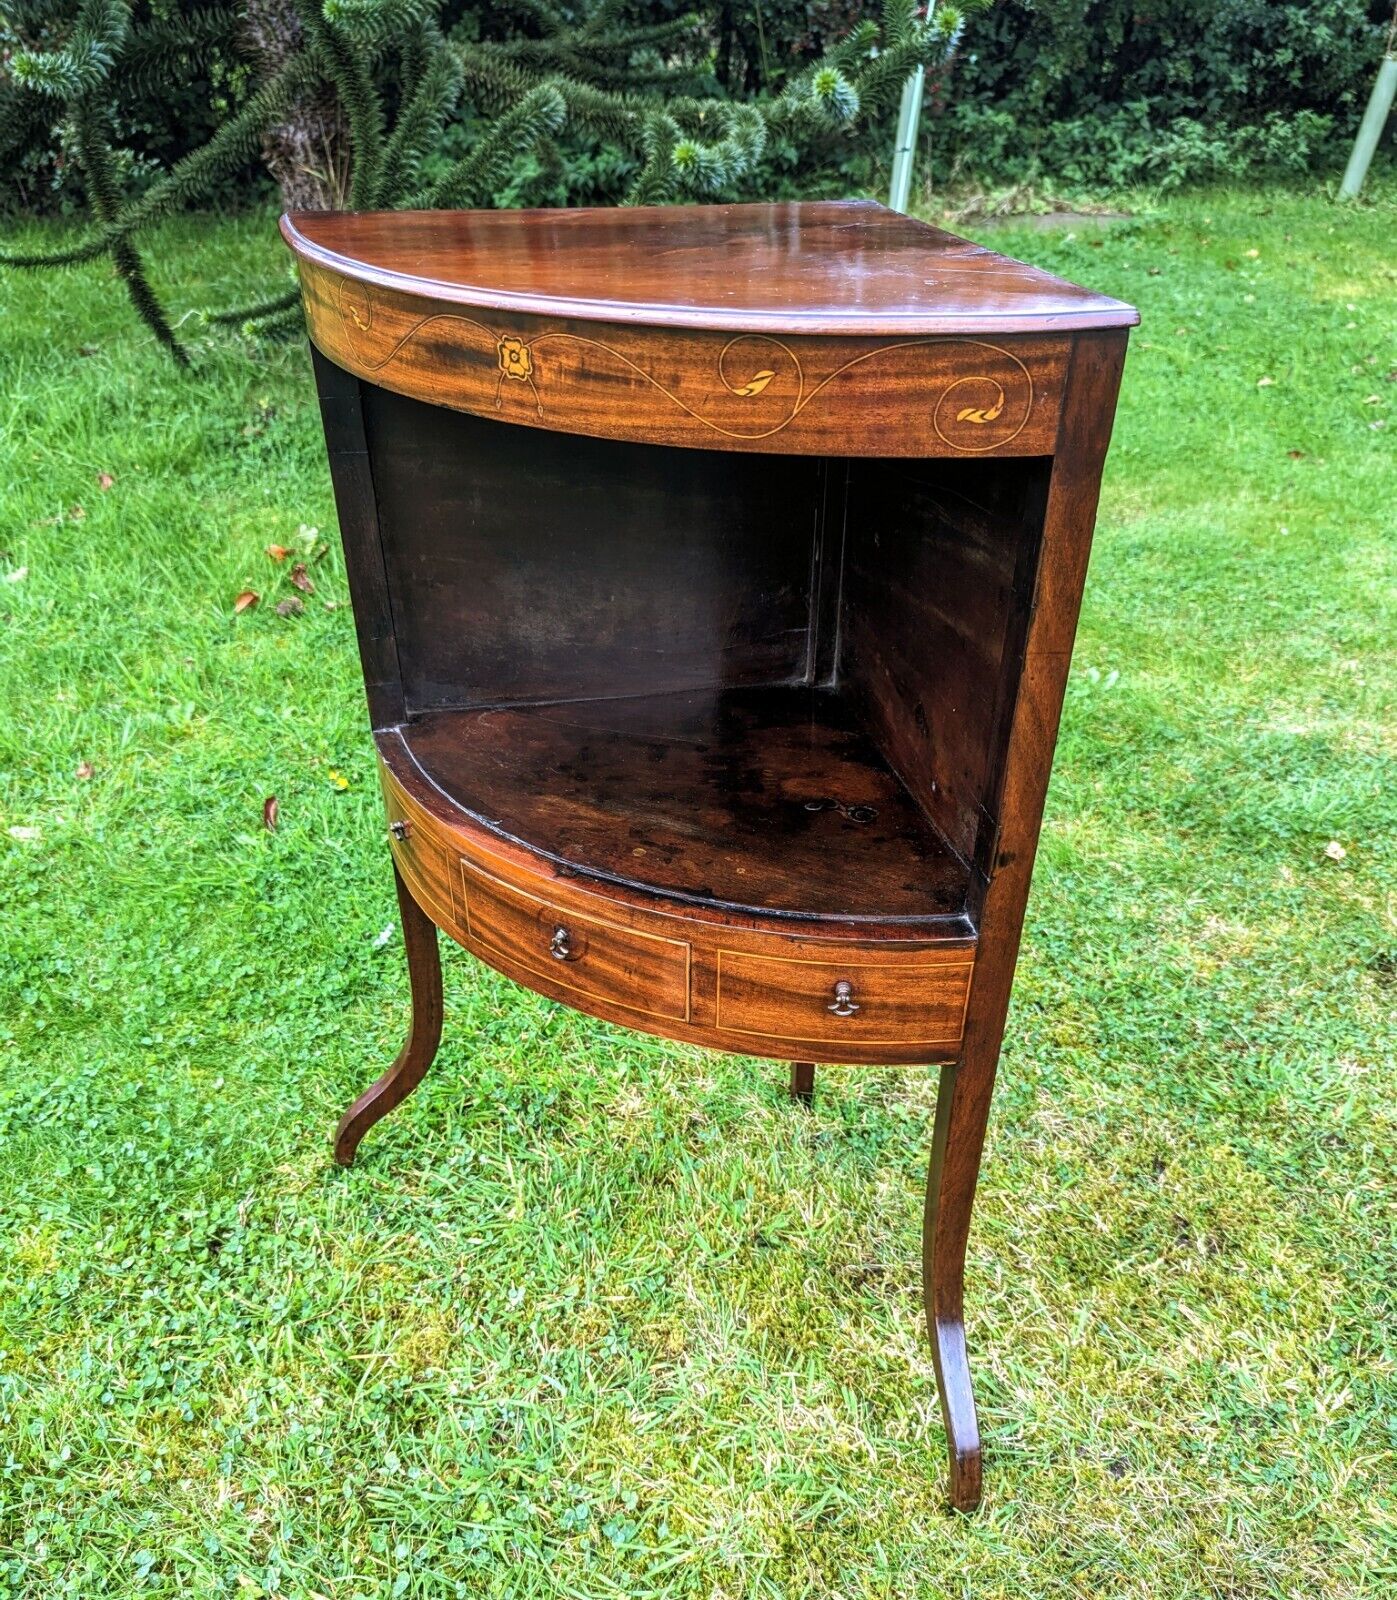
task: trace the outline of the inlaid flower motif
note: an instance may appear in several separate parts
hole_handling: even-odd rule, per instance
[[[500,369],[505,376],[521,381],[528,380],[532,373],[532,359],[528,345],[521,339],[512,336],[500,338],[498,346]]]
[[[1001,387],[997,401],[991,407],[964,407],[956,413],[956,422],[968,422],[978,425],[990,423],[998,419],[1004,409],[1005,397]]]

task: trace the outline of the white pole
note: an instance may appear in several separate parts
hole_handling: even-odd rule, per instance
[[[1359,193],[1397,93],[1397,24],[1395,24],[1392,44],[1381,65],[1340,186],[1339,195],[1344,198],[1355,198]]]
[[[909,203],[916,139],[924,91],[925,69],[919,66],[903,85],[892,167],[889,201],[890,209],[905,213]]]

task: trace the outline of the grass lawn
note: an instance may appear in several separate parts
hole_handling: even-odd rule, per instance
[[[1397,319],[1397,189],[1356,210],[1277,192],[1188,196],[1112,229],[1049,234],[996,228],[993,243],[1140,304],[975,1224],[969,1271],[970,1342],[986,1439],[987,1506],[972,1519],[942,1509],[943,1443],[919,1303],[920,1203],[936,1084],[932,1071],[822,1071],[813,1115],[786,1101],[782,1068],[631,1035],[554,1007],[448,950],[446,1042],[431,1077],[342,1173],[328,1156],[334,1119],[399,1046],[407,995],[352,631],[306,354],[207,337],[189,377],[159,357],[102,268],[0,281],[0,1596],[772,1597],[1382,1597],[1397,1588]],[[223,304],[287,271],[268,218],[181,221],[152,242],[183,302]],[[289,574],[263,551],[329,535],[303,615],[278,616]]]

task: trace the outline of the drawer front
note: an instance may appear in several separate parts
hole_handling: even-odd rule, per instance
[[[757,956],[722,950],[718,952],[717,1025],[723,1031],[837,1047],[841,1040],[859,1046],[955,1046],[961,1038],[973,961],[886,964],[867,958],[841,963],[793,958]]]
[[[398,871],[419,903],[445,915],[453,909],[451,875],[446,852],[435,840],[425,837],[420,824],[409,812],[396,786],[384,774],[383,789],[390,847]]]
[[[488,957],[497,957],[504,967],[519,970],[579,996],[648,1016],[688,1021],[690,948],[687,942],[641,932],[559,906],[515,888],[463,859],[461,865],[466,931],[470,943]]]

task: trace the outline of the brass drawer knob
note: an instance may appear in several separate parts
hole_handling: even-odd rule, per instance
[[[559,925],[554,930],[550,945],[550,953],[556,960],[563,961],[568,960],[572,953],[569,933],[566,927]]]
[[[847,1017],[859,1012],[860,1006],[852,1000],[852,984],[846,980],[839,980],[834,987],[834,1001],[826,1008],[836,1016]]]
[[[394,839],[401,842],[407,839],[411,831],[409,822],[402,819],[391,821],[389,831]]]

